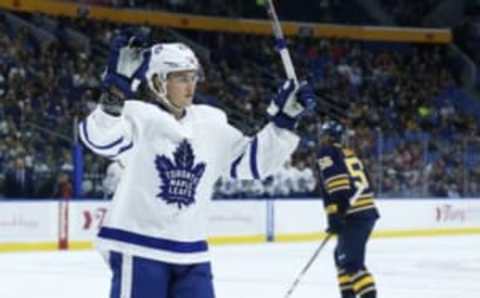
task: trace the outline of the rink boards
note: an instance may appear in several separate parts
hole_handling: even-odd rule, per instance
[[[217,200],[212,202],[209,217],[210,244],[255,243],[269,241],[310,241],[324,238],[325,217],[321,200],[306,199],[285,200]],[[103,201],[89,201],[84,200],[65,203],[54,201],[4,201],[0,202],[0,251],[37,250],[53,250],[59,248],[59,239],[67,240],[68,249],[88,249],[93,247],[91,241],[106,215],[109,202]],[[378,222],[374,237],[407,237],[445,235],[480,234],[480,199],[442,200],[404,200],[388,199],[377,202],[382,216]]]

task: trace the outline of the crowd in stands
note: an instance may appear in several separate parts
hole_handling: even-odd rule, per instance
[[[480,195],[480,157],[479,123],[469,106],[456,105],[457,96],[467,96],[459,91],[449,66],[449,57],[445,47],[438,45],[388,45],[343,40],[298,38],[291,41],[291,50],[299,75],[310,80],[321,98],[333,105],[347,104],[350,117],[341,119],[351,128],[349,142],[365,160],[375,187],[382,197],[471,197]],[[82,19],[58,19],[62,27],[73,29],[87,36],[94,47],[89,51],[80,51],[63,42],[42,43],[27,30],[14,32],[5,19],[0,19],[0,195],[11,197],[72,197],[72,152],[75,119],[82,117],[92,109],[99,94],[100,79],[105,57],[100,54],[119,25]],[[274,89],[283,79],[283,69],[270,37],[189,31],[177,31],[197,46],[206,49],[209,54],[201,57],[207,80],[199,85],[198,98],[225,108],[233,124],[249,134],[266,123],[265,110]],[[217,196],[234,198],[255,197],[290,197],[312,195],[316,186],[315,161],[319,124],[335,111],[329,106],[320,104],[317,113],[309,115],[299,126],[303,139],[300,149],[279,174],[260,182],[251,182],[220,180],[217,184]],[[83,186],[84,197],[109,197],[108,182],[103,182],[109,161],[85,152],[85,174]],[[154,40],[168,40],[168,36],[161,28],[152,31]],[[12,189],[22,190],[13,194]]]
[[[100,5],[118,8],[145,9],[158,9],[181,13],[198,14],[214,16],[238,17],[262,19],[267,18],[265,7],[266,0],[245,1],[199,0],[161,0],[157,1],[135,0],[63,0],[83,4]],[[317,1],[305,0],[298,0],[294,1],[278,1],[277,9],[283,20],[292,20],[306,22],[319,22],[351,24],[361,25],[368,24],[379,24],[376,20],[371,17],[364,6],[360,5],[356,1],[340,0],[321,0]],[[412,1],[382,0],[377,0],[375,4],[387,15],[391,17],[395,25],[399,26],[422,27],[422,20],[442,1],[434,0]]]
[[[73,120],[89,109],[89,100],[94,100],[90,88],[99,87],[98,67],[83,53],[68,52],[60,43],[42,44],[27,30],[12,31],[4,17],[0,21],[0,81],[3,81],[0,105],[0,167],[1,193],[8,194],[18,187],[9,179],[5,179],[10,173],[21,172],[18,168],[25,168],[35,179],[21,180],[29,184],[25,191],[15,193],[14,197],[57,197],[61,195],[71,196],[71,184],[69,176],[73,169],[71,151],[73,140]],[[22,166],[17,166],[19,158],[23,160]],[[16,177],[23,176],[20,174],[11,174]]]
[[[265,8],[267,0],[242,1],[238,0],[234,1],[212,0],[160,0],[156,1],[136,0],[63,0],[88,5],[100,5],[118,8],[157,10],[166,10],[171,12],[225,17],[263,19],[267,18],[266,8]],[[306,22],[337,23],[357,24],[358,25],[365,24],[374,21],[366,15],[365,10],[354,1],[338,0],[321,0],[317,1],[305,0],[297,0],[295,1],[279,1],[276,9],[278,14],[282,16],[282,20],[288,20]]]
[[[135,9],[139,8],[146,9],[160,9],[178,13],[182,13],[197,14],[219,16],[234,17],[243,16],[246,14],[252,17],[259,15],[265,16],[265,11],[262,5],[262,1],[258,4],[254,1],[233,1],[211,0],[196,1],[194,0],[163,0],[157,1],[135,0],[65,0],[68,1],[88,5],[97,5],[108,6],[116,8],[130,8]],[[259,14],[256,12],[262,12]]]
[[[381,0],[380,1],[381,7],[394,18],[395,23],[400,26],[421,27],[422,25],[422,20],[427,14],[431,12],[434,7],[439,4],[440,1],[434,0],[412,1]]]

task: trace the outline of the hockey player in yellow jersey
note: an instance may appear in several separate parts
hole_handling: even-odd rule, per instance
[[[376,298],[377,294],[374,278],[365,265],[366,245],[379,214],[374,202],[374,194],[371,188],[370,180],[361,160],[355,155],[354,151],[341,144],[344,131],[344,126],[335,121],[327,121],[321,126],[320,149],[317,155],[317,162],[319,169],[325,209],[328,220],[327,233],[336,234],[338,239],[334,254],[335,263],[337,267],[338,277],[338,282],[342,298]]]

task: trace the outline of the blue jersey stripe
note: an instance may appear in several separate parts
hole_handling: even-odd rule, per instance
[[[120,148],[116,154],[112,155],[101,155],[107,158],[113,159],[122,153],[126,151],[127,151],[133,147],[133,142],[130,142],[130,143]]]
[[[244,155],[245,154],[241,154],[231,165],[230,172],[230,177],[233,178],[237,178],[237,168],[242,159]]]
[[[256,179],[260,179],[260,177],[257,164],[257,152],[258,140],[256,136],[251,143],[250,160],[250,166],[252,173],[253,178]]]
[[[128,144],[120,148],[117,154],[118,155],[132,148],[133,146],[133,141]]]
[[[85,137],[86,142],[91,146],[96,149],[100,150],[104,150],[112,148],[122,143],[124,138],[122,137],[109,144],[103,145],[98,145],[92,142],[88,134],[87,127],[87,119],[84,119],[86,120],[82,122],[80,127]]]
[[[99,237],[102,238],[124,242],[141,246],[156,249],[177,253],[195,253],[206,252],[208,249],[208,245],[206,241],[184,242],[159,238],[156,238],[135,233],[118,229],[106,227],[102,227],[99,233]]]
[[[116,252],[111,251],[109,255],[109,262],[111,270],[115,272],[114,273],[112,280],[111,292],[111,296],[109,297],[115,298],[119,298],[121,297],[122,287],[122,277],[123,259],[123,255],[117,252]]]

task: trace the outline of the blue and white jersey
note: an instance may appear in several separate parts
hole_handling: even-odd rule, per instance
[[[85,145],[97,154],[121,161],[125,168],[106,219],[98,234],[96,245],[101,250],[111,250],[177,264],[198,263],[208,261],[207,228],[208,206],[215,181],[221,176],[243,179],[262,179],[274,173],[292,154],[300,139],[290,131],[268,124],[253,137],[246,137],[239,130],[228,124],[226,116],[221,110],[205,105],[193,105],[187,108],[184,117],[179,120],[156,105],[135,100],[125,101],[121,117],[114,117],[105,113],[98,106],[79,126],[80,136]]]

